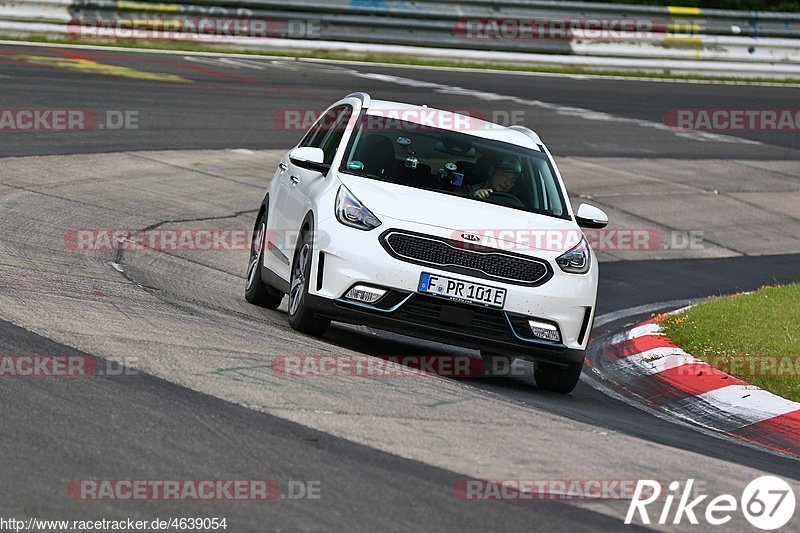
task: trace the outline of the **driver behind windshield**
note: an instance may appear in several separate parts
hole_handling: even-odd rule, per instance
[[[496,192],[505,193],[509,194],[516,184],[522,175],[522,165],[520,159],[511,155],[502,159],[500,163],[490,168],[488,179],[483,183],[469,186],[468,191],[470,197],[477,199],[484,199]]]

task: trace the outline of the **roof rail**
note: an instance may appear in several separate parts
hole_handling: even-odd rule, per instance
[[[542,143],[542,142],[538,135],[534,131],[527,127],[520,125],[510,125],[509,128],[522,133],[526,135],[532,139],[537,145]]]
[[[345,97],[347,98],[354,97],[360,100],[363,108],[369,108],[371,101],[370,95],[364,92],[356,92],[350,94]]]

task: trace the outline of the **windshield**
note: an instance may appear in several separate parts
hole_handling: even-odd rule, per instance
[[[562,218],[569,218],[554,171],[546,154],[538,151],[458,132],[436,128],[390,118],[362,115],[356,130],[349,143],[339,171],[368,178],[494,204],[535,213]]]

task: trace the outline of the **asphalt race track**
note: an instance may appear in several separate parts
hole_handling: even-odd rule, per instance
[[[796,107],[798,88],[537,76],[275,59],[234,58],[0,45],[0,101],[3,109],[83,109],[99,117],[134,115],[136,127],[63,131],[0,131],[0,354],[80,354],[136,364],[138,373],[89,379],[8,379],[0,381],[2,441],[8,459],[0,469],[0,516],[72,519],[225,516],[234,531],[569,530],[620,529],[627,502],[466,502],[454,497],[453,484],[462,479],[685,479],[694,475],[716,491],[739,491],[761,471],[800,483],[800,462],[662,418],[606,388],[589,370],[571,396],[547,394],[520,379],[287,380],[262,370],[276,354],[299,353],[424,354],[447,347],[370,330],[336,326],[320,340],[300,336],[286,325],[285,312],[253,308],[242,297],[247,253],[80,254],[68,249],[64,235],[73,228],[215,227],[249,228],[279,153],[295,144],[303,131],[286,124],[291,113],[320,110],[349,92],[366,91],[374,97],[518,118],[535,129],[576,177],[566,184],[586,197],[602,187],[632,187],[648,166],[653,188],[638,193],[663,207],[644,214],[612,192],[596,200],[630,225],[645,222],[659,228],[704,230],[708,243],[702,250],[670,250],[638,255],[602,254],[598,334],[690,300],[799,280],[800,148],[796,132],[743,132],[691,136],[661,126],[669,110],[702,108],[771,109]],[[70,479],[238,479],[315,480],[321,482],[321,498],[266,502],[84,502],[66,496]],[[718,212],[702,207],[716,201],[747,203],[751,211]],[[677,211],[694,225],[681,228],[669,218]],[[664,161],[685,161],[680,169]],[[729,527],[746,530],[740,520]]]

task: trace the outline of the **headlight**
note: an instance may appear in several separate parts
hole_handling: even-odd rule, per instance
[[[557,258],[556,262],[564,272],[576,274],[583,274],[588,272],[590,265],[590,252],[588,244],[583,236],[580,241],[576,246]]]
[[[381,221],[368,209],[343,185],[338,190],[336,201],[336,218],[343,224],[358,229],[368,231],[373,229],[381,225]]]

